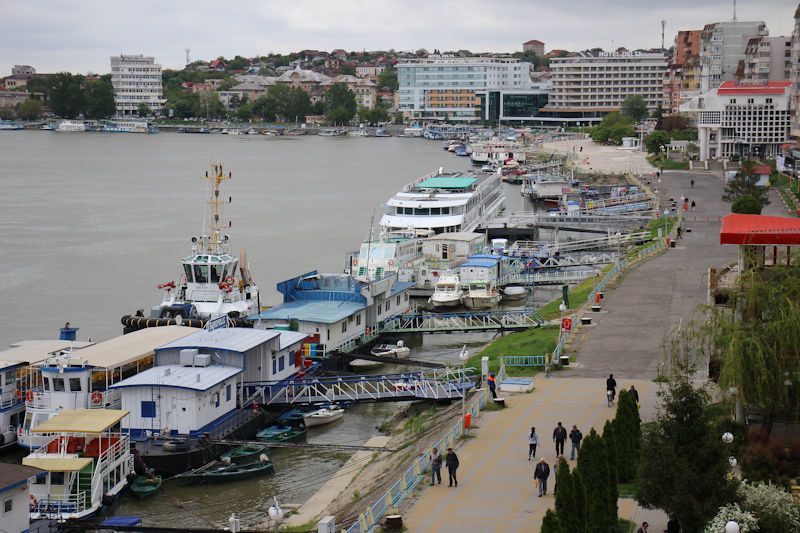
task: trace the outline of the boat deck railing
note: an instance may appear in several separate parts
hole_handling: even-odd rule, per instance
[[[47,492],[46,485],[41,485],[45,493],[39,493],[36,489],[37,485],[31,485],[30,494],[35,500],[31,498],[30,505],[30,512],[33,514],[45,515],[52,518],[59,518],[65,515],[79,513],[87,509],[86,502],[86,490],[60,496],[55,496]]]
[[[382,322],[379,327],[379,333],[385,334],[392,333],[427,333],[457,331],[480,331],[525,329],[542,325],[545,321],[534,308],[523,308],[518,310],[453,313],[426,313],[402,315],[390,318]]]
[[[7,391],[0,394],[0,409],[4,409],[9,408],[17,404],[22,402],[19,389],[12,389],[14,390]]]

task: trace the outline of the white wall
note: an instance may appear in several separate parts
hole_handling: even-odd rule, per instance
[[[23,485],[1,492],[0,495],[0,528],[6,531],[15,533],[25,531],[29,529],[29,490],[26,482]],[[6,513],[5,506],[7,500],[11,500],[12,509]]]

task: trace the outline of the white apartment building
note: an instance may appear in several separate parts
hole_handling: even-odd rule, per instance
[[[790,80],[792,64],[792,42],[791,37],[777,36],[775,37],[754,37],[749,40],[745,50],[745,58],[743,62],[742,83],[765,83],[771,80]]]
[[[114,97],[118,116],[131,115],[137,114],[139,105],[143,103],[147,105],[153,113],[159,114],[165,102],[162,91],[161,65],[155,63],[154,57],[147,57],[140,55],[123,55],[111,57],[111,79],[114,90]]]
[[[698,137],[701,160],[714,159],[727,159],[734,155],[745,157],[772,158],[781,153],[782,146],[789,139],[792,116],[791,112],[792,82],[783,80],[758,85],[723,82],[720,86],[692,99],[681,107],[681,112],[694,113],[697,117]]]
[[[550,79],[551,87],[549,102],[544,111],[564,117],[581,117],[599,121],[602,116],[610,112],[619,111],[625,98],[634,94],[642,97],[651,111],[656,110],[663,101],[663,82],[669,59],[662,53],[626,52],[618,53],[602,52],[598,54],[581,53],[573,57],[551,58],[550,63],[551,75]]]
[[[480,108],[483,98],[477,94],[489,91],[522,91],[531,89],[530,64],[515,58],[432,56],[426,58],[401,61],[397,65],[399,88],[399,110],[411,120],[428,119],[467,122],[481,120]]]
[[[792,136],[796,138],[800,138],[800,6],[799,4],[794,16],[794,26],[791,39],[792,46],[791,53],[791,65],[790,81],[794,82],[793,100],[792,104],[793,111]]]
[[[768,31],[764,22],[760,21],[738,22],[719,22],[706,25],[702,32],[700,41],[701,81],[701,92],[705,92],[720,86],[724,81],[736,81],[740,61],[745,60],[745,49],[751,38],[768,36]]]

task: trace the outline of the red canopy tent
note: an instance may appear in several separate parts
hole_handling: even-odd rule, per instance
[[[785,245],[789,246],[800,245],[800,219],[762,215],[738,214],[733,214],[723,217],[720,233],[720,244],[752,245]]]

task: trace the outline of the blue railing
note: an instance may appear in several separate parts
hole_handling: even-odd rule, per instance
[[[431,449],[426,449],[400,477],[385,493],[358,515],[358,520],[346,529],[346,533],[372,533],[380,527],[380,520],[389,511],[399,506],[420,482],[429,474],[427,470],[430,465],[430,455]],[[464,432],[463,421],[460,416],[458,422],[438,441],[431,448],[436,447],[440,452],[454,446]],[[466,412],[476,417],[487,404],[487,388],[479,392],[479,397],[466,408]]]

